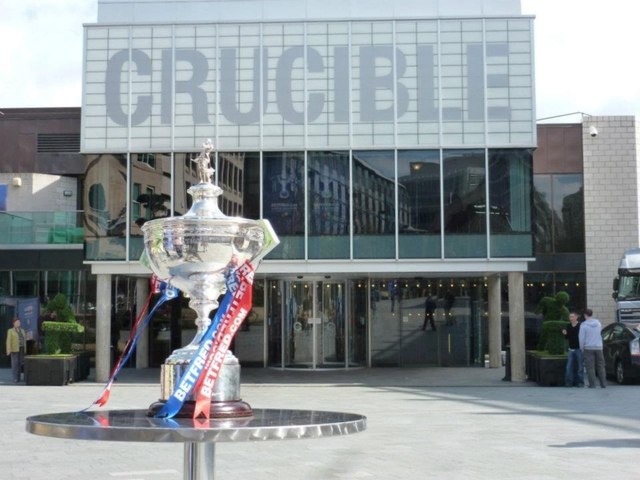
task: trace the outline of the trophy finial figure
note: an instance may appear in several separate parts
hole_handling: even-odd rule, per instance
[[[214,148],[211,140],[207,139],[203,146],[203,150],[196,159],[197,165],[197,170],[200,183],[211,183],[211,177],[215,171],[211,166],[210,155]]]

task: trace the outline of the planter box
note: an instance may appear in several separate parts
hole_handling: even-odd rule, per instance
[[[66,355],[56,356],[38,355],[36,356],[26,356],[24,363],[25,384],[30,385],[65,385],[74,380],[77,360],[75,355]]]
[[[551,355],[533,352],[527,352],[526,359],[526,369],[529,380],[537,382],[540,386],[564,386],[565,382],[565,374],[567,359],[567,355]]]
[[[90,373],[90,361],[92,356],[91,352],[81,352],[74,355],[75,359],[75,363],[74,367],[72,380],[75,382],[81,381],[87,379]]]

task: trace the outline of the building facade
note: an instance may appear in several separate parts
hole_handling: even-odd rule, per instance
[[[190,204],[186,190],[196,181],[194,159],[204,139],[211,138],[217,147],[215,180],[225,191],[220,204],[225,214],[270,219],[282,242],[259,267],[252,314],[234,349],[243,363],[280,367],[339,368],[370,365],[468,365],[483,362],[486,350],[497,367],[502,343],[501,312],[508,311],[515,379],[524,379],[524,273],[534,256],[532,155],[536,141],[533,41],[533,18],[522,15],[518,0],[393,2],[327,1],[100,1],[97,24],[85,25],[81,152],[86,156],[85,203],[85,260],[97,276],[97,351],[107,352],[114,318],[106,299],[126,294],[142,305],[149,273],[138,261],[142,248],[140,226],[148,219],[185,213]],[[189,336],[191,312],[179,304],[158,321],[137,354],[140,366],[165,354],[161,339]],[[426,298],[436,299],[436,331],[424,331]],[[97,355],[98,378],[106,378],[108,361]]]
[[[82,178],[85,168],[84,158],[80,154],[80,108],[49,108],[27,109],[3,109],[0,118],[0,242],[0,328],[5,332],[11,325],[12,316],[19,315],[34,342],[38,341],[37,321],[40,304],[58,293],[63,293],[79,314],[80,321],[88,320],[82,312],[90,311],[95,303],[95,284],[87,266],[83,264]],[[8,357],[2,356],[0,364],[8,363]],[[22,308],[22,304],[29,305],[29,312]]]

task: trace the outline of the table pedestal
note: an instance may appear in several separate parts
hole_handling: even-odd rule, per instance
[[[215,443],[200,443],[188,442],[184,444],[184,464],[183,469],[184,473],[183,480],[214,480],[215,452]]]

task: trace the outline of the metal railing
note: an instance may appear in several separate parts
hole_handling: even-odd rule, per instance
[[[82,244],[84,240],[83,211],[69,211],[61,212],[57,211],[19,212],[13,212],[0,212],[0,245],[29,245],[38,244],[42,245],[59,244]]]

